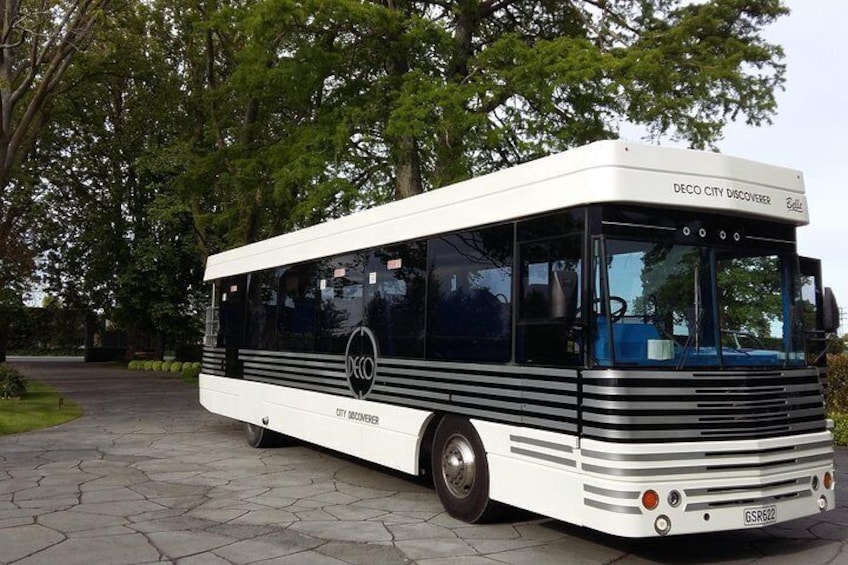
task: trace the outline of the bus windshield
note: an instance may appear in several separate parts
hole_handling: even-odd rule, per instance
[[[715,367],[779,367],[804,364],[803,330],[797,257],[791,253],[746,249],[726,249],[712,246],[622,239],[598,239],[595,246],[594,301],[594,361],[600,366],[645,366],[677,369]]]

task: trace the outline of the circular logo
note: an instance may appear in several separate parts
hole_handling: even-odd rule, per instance
[[[353,332],[348,341],[345,353],[345,364],[346,374],[350,388],[356,398],[363,399],[370,392],[377,374],[377,344],[374,335],[368,328],[360,327]]]

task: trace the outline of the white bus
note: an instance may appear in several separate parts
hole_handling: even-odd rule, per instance
[[[287,435],[412,474],[431,473],[440,500],[450,515],[472,523],[489,519],[504,503],[619,536],[643,537],[757,527],[813,515],[835,507],[832,438],[826,422],[819,368],[804,334],[834,317],[812,260],[798,260],[795,229],[809,221],[801,174],[796,171],[712,153],[603,141],[212,256],[204,276],[213,286],[200,384],[200,402],[212,412],[243,421],[249,444],[262,448]]]

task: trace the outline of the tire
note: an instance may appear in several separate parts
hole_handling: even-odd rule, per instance
[[[285,442],[285,436],[264,427],[247,422],[244,422],[243,428],[248,445],[255,448],[268,448],[282,446]]]
[[[431,457],[431,471],[436,492],[445,509],[452,517],[470,523],[486,522],[494,518],[499,508],[498,504],[489,499],[489,473],[486,454],[479,436],[468,420],[459,416],[448,415],[439,423],[434,436]]]

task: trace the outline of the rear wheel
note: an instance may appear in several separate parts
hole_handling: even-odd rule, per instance
[[[499,506],[489,499],[489,476],[487,459],[481,440],[473,427],[467,419],[450,415],[441,421],[435,432],[431,457],[431,467],[435,489],[446,511],[453,517],[471,523],[487,521],[493,518]]]
[[[285,436],[264,427],[247,422],[244,422],[244,430],[246,441],[251,447],[258,448],[264,448],[277,447],[283,445],[285,440]]]

